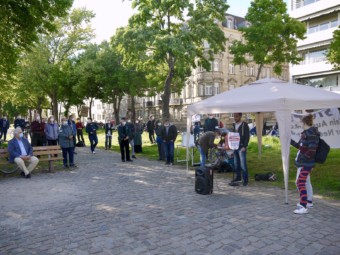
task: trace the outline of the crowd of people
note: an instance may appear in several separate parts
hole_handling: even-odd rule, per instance
[[[48,146],[59,145],[62,151],[64,168],[73,168],[77,167],[74,160],[74,155],[77,154],[75,148],[86,146],[84,136],[84,128],[88,136],[90,150],[92,154],[96,154],[96,147],[98,144],[98,137],[97,132],[100,127],[98,123],[91,118],[87,118],[86,126],[79,117],[75,120],[73,114],[68,117],[62,117],[60,125],[52,115],[47,119],[41,118],[39,114],[36,114],[32,122],[28,123],[19,114],[14,121],[14,128],[13,137],[8,144],[8,150],[11,155],[10,162],[16,163],[22,171],[22,176],[29,179],[32,171],[39,162],[39,158],[33,156],[33,147],[38,146]],[[105,137],[105,150],[111,150],[113,133],[116,130],[118,134],[118,144],[120,148],[122,162],[132,162],[132,159],[137,159],[136,153],[142,153],[142,135],[144,131],[148,132],[151,145],[157,143],[159,150],[159,160],[165,160],[165,164],[170,165],[174,165],[174,146],[178,132],[176,126],[166,119],[163,123],[159,120],[155,121],[154,116],[150,116],[148,122],[144,124],[142,118],[138,118],[133,124],[128,114],[127,117],[123,117],[117,126],[113,120],[107,119],[103,126]],[[6,142],[6,137],[10,124],[5,115],[0,120],[0,140],[3,135]]]
[[[47,120],[43,119],[37,114],[29,126],[25,120],[19,116],[15,119],[13,137],[8,143],[8,149],[10,156],[9,161],[17,164],[22,171],[21,175],[26,178],[30,178],[33,170],[37,165],[39,161],[38,157],[33,156],[33,146],[48,146],[59,145],[62,150],[64,168],[73,168],[77,167],[74,161],[75,146],[86,146],[83,133],[84,128],[88,136],[91,154],[95,154],[98,141],[97,131],[99,127],[98,123],[89,117],[85,126],[79,117],[75,122],[74,116],[62,117],[60,126],[52,115]],[[108,119],[103,127],[105,131],[105,150],[111,150],[113,132],[117,130],[122,162],[132,162],[136,158],[136,153],[142,153],[142,135],[144,131],[148,132],[148,137],[151,144],[157,144],[158,152],[158,160],[164,160],[166,165],[173,165],[175,144],[178,133],[177,127],[169,120],[156,120],[151,114],[145,125],[139,117],[133,124],[131,118],[127,117],[122,117],[117,127],[112,120]],[[249,180],[247,161],[247,150],[250,138],[250,131],[247,122],[242,120],[242,113],[234,113],[234,122],[230,130],[219,131],[224,125],[216,119],[213,114],[209,114],[203,125],[198,121],[193,123],[191,131],[200,155],[200,166],[205,168],[209,149],[216,147],[215,139],[221,136],[220,149],[231,151],[227,142],[228,132],[238,133],[239,139],[238,147],[232,149],[233,165],[235,175],[231,183],[243,182],[243,186],[248,186]],[[313,207],[313,191],[310,179],[310,174],[315,164],[315,155],[320,135],[317,128],[313,127],[313,118],[311,114],[302,119],[304,130],[301,134],[301,139],[298,143],[293,141],[291,143],[294,147],[299,148],[295,163],[298,168],[297,173],[296,183],[300,193],[300,202],[297,204],[298,208],[293,212],[300,214],[307,213],[309,208]],[[3,136],[5,142],[7,138],[7,134],[10,124],[5,115],[0,120],[0,140]],[[27,138],[27,132],[31,137],[31,143]]]

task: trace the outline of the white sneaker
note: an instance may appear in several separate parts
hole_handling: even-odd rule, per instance
[[[295,214],[304,214],[308,213],[308,209],[301,206],[301,207],[295,210],[294,211]]]
[[[307,203],[306,209],[307,208],[313,208],[313,203]],[[298,208],[303,207],[300,203],[297,203],[297,206]]]
[[[96,152],[94,151],[91,153],[96,154]]]

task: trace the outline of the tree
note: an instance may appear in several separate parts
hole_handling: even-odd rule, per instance
[[[70,87],[71,80],[65,78],[69,77],[70,68],[70,60],[85,47],[93,36],[93,32],[89,24],[91,19],[95,15],[91,12],[84,9],[75,9],[65,17],[55,20],[54,24],[57,30],[47,35],[40,35],[39,41],[32,50],[23,56],[25,67],[27,71],[27,76],[24,82],[30,83],[42,93],[48,96],[51,102],[52,113],[56,118],[59,117],[58,110],[58,102],[63,102],[70,97],[72,90]]]
[[[151,82],[160,91],[162,91],[162,114],[164,119],[170,117],[169,108],[169,104],[171,92],[175,90],[180,90],[184,85],[184,79],[190,74],[191,68],[200,65],[208,69],[210,66],[209,60],[213,58],[213,55],[224,50],[225,36],[219,25],[225,18],[225,13],[228,8],[225,0],[197,0],[193,1],[187,0],[156,1],[152,0],[133,0],[131,5],[139,11],[129,19],[129,24],[126,28],[118,30],[118,37],[122,38],[119,49],[124,58],[124,65],[131,65],[146,73]],[[209,44],[209,49],[205,49],[203,45],[204,40]]]
[[[238,29],[243,33],[244,41],[235,41],[230,48],[230,53],[234,55],[233,63],[238,65],[250,63],[248,56],[252,56],[253,61],[259,65],[256,79],[259,79],[262,68],[265,64],[274,64],[274,72],[277,74],[281,74],[282,70],[282,64],[287,63],[297,64],[302,59],[298,56],[297,47],[297,39],[303,39],[306,30],[304,24],[290,17],[287,13],[287,8],[286,3],[282,0],[253,0],[245,18],[250,24],[250,26]]]
[[[68,9],[72,6],[73,0],[65,0],[61,1],[49,0],[29,0],[4,0],[0,2],[0,84],[6,81],[14,71],[17,65],[17,61],[22,51],[27,50],[33,43],[38,41],[38,34],[51,32],[56,29],[54,21],[56,17],[62,17],[66,15]]]
[[[328,60],[331,64],[333,64],[335,69],[340,69],[340,26],[338,26],[338,29],[333,32],[333,39],[330,45],[330,47],[326,55]]]
[[[102,84],[98,78],[100,75],[101,70],[101,66],[97,62],[97,55],[99,51],[99,46],[95,44],[90,44],[85,50],[78,58],[76,66],[76,71],[78,80],[73,90],[80,98],[89,99],[90,101],[90,117],[92,117],[92,103],[95,98],[99,99],[103,99],[103,88]]]

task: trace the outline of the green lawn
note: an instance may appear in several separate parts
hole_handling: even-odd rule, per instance
[[[248,170],[249,168],[250,183],[254,182],[254,175],[260,173],[275,172],[277,176],[277,182],[257,182],[258,184],[265,185],[272,185],[284,188],[280,142],[278,138],[269,136],[263,137],[262,155],[260,159],[258,153],[257,138],[252,136],[249,146],[247,156]],[[325,164],[317,164],[311,175],[313,188],[315,194],[334,199],[340,199],[340,149],[331,149]],[[148,134],[144,131],[143,136],[143,153],[136,156],[139,157],[144,157],[153,160],[157,160],[158,156],[157,145],[151,145],[148,138]],[[296,168],[294,165],[294,159],[298,150],[292,147],[291,146],[290,157],[289,189],[296,189],[295,182],[296,172]],[[105,139],[103,129],[98,132],[99,143],[98,146],[104,149],[104,143]],[[113,138],[113,150],[119,152],[117,133],[114,131]],[[179,159],[185,159],[186,151],[184,147],[178,147]],[[199,162],[199,154],[198,151],[195,155],[195,162]],[[181,137],[179,134],[176,144],[181,145]],[[180,162],[175,164],[185,167],[186,163],[184,162]],[[220,174],[217,176],[222,178],[226,175],[231,177],[230,174]],[[192,171],[194,168],[190,166]]]

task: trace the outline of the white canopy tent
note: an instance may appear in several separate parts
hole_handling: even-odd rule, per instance
[[[244,86],[217,95],[188,106],[187,113],[187,134],[190,134],[191,116],[195,114],[222,113],[234,113],[238,112],[249,113],[255,113],[255,118],[259,144],[259,152],[261,153],[262,136],[263,116],[263,112],[275,112],[280,131],[280,136],[282,156],[282,161],[284,176],[286,204],[288,201],[289,156],[290,150],[291,128],[291,114],[293,110],[316,109],[320,109],[334,107],[340,107],[340,95],[335,93],[312,87],[289,83],[273,78],[266,78]],[[188,158],[188,145],[187,147],[187,160]]]

